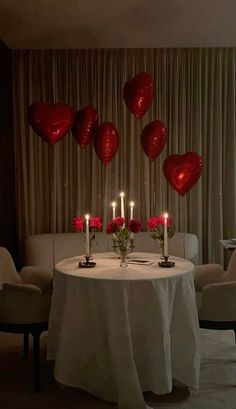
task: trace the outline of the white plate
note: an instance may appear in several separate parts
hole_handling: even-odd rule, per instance
[[[236,243],[236,238],[232,238],[231,241],[231,242]]]

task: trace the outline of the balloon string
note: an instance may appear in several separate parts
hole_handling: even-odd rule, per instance
[[[149,179],[153,180],[153,212],[151,213],[156,214],[156,185],[155,168],[155,162],[154,160],[150,160],[151,174],[151,178]]]
[[[144,161],[142,153],[141,152],[140,163],[140,168],[142,169],[140,175],[140,179],[141,183],[140,187],[139,191],[140,189],[139,195],[140,193],[139,201],[140,205],[140,209],[144,208],[143,207],[143,202],[142,198],[145,196],[144,187],[144,181],[143,177],[144,173],[143,171],[144,167]],[[142,122],[141,124],[142,119],[139,119],[137,125],[137,129],[139,141],[140,141],[142,129]]]
[[[50,205],[51,209],[50,210],[51,224],[51,228],[50,228],[52,235],[52,253],[53,269],[54,271],[55,263],[55,224],[56,218],[55,220],[56,213],[54,212],[55,210],[55,183],[54,154],[54,145],[49,145],[49,163],[50,181],[49,185],[50,191]]]

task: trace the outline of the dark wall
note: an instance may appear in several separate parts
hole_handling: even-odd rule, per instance
[[[18,251],[17,242],[16,223],[15,200],[14,157],[13,124],[12,90],[12,52],[0,39],[0,124],[0,246],[6,247],[10,252],[14,258],[16,264],[18,260]]]

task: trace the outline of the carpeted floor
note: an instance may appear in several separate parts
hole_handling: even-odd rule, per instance
[[[116,406],[100,400],[80,390],[66,387],[62,390],[53,379],[53,371],[52,362],[46,361],[46,336],[42,336],[42,393],[34,394],[32,390],[32,363],[31,358],[25,361],[21,359],[22,349],[22,336],[11,334],[0,333],[0,408],[15,409],[100,409],[115,409]],[[161,409],[236,409],[236,347],[234,343],[234,334],[230,331],[209,331],[201,330],[202,346],[202,358],[200,387],[198,391],[189,390],[182,388],[174,388],[171,394],[163,396],[157,396],[150,393],[145,393],[145,398],[148,404],[154,408]]]

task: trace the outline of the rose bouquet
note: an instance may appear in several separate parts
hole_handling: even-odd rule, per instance
[[[90,231],[89,239],[90,249],[93,248],[95,242],[98,246],[97,240],[96,242],[95,232],[101,230],[102,224],[102,223],[99,217],[95,216],[91,216],[89,220],[89,233]],[[85,236],[84,232],[85,228],[85,219],[80,216],[76,216],[72,218],[71,224],[74,232],[82,232]]]
[[[141,229],[141,223],[139,220],[133,219],[129,220],[127,228],[125,225],[125,219],[122,217],[118,217],[108,222],[106,229],[106,233],[111,234],[113,234],[114,247],[118,248],[120,254],[124,253],[124,257],[127,256],[128,250],[129,247],[131,243],[130,243],[133,239],[133,235],[134,233],[138,233]]]
[[[165,215],[161,214],[158,216],[149,218],[147,221],[147,227],[150,231],[151,232],[151,236],[154,240],[158,240],[163,251],[164,235],[164,216]],[[172,223],[169,217],[167,217],[167,234],[168,238],[171,238],[174,234],[174,228]]]
[[[165,240],[164,239],[164,215],[162,214],[156,217],[152,217],[147,220],[147,226],[148,228],[151,232],[151,237],[156,240],[157,239],[161,241]],[[174,234],[174,230],[173,225],[169,217],[167,219],[167,232],[168,238],[171,238]]]

